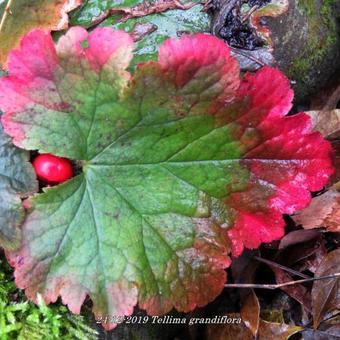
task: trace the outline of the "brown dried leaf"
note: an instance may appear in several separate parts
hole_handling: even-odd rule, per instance
[[[314,110],[332,110],[336,108],[338,103],[340,99],[340,78],[335,74],[333,78],[328,83],[328,85],[319,91],[318,95],[311,99],[311,109]]]
[[[0,22],[0,65],[5,66],[8,53],[11,49],[17,47],[22,36],[34,28],[40,28],[50,30],[61,30],[68,27],[68,17],[67,13],[76,8],[81,4],[82,0],[14,0],[9,0]]]
[[[327,254],[327,249],[324,241],[320,241],[322,242],[319,242],[314,251],[312,255],[307,258],[303,262],[300,268],[298,270],[303,271],[307,270],[315,274],[316,271],[320,265],[320,264],[324,258]]]
[[[291,297],[300,303],[306,310],[310,312],[311,310],[310,294],[306,287],[305,287],[301,284],[296,284],[291,286],[281,287],[281,291],[282,290]],[[276,281],[279,284],[294,281],[292,277],[281,269],[279,268],[271,267],[275,275]]]
[[[316,281],[314,282],[312,290],[312,310],[314,322],[314,328],[317,329],[320,323],[323,319],[326,314],[335,310],[340,309],[340,278],[338,275],[337,277]],[[340,248],[329,253],[324,259],[321,263],[315,274],[316,277],[331,275],[340,272]]]
[[[274,18],[279,16],[288,11],[289,4],[289,0],[271,0],[268,4],[264,6],[253,12],[253,13],[250,17],[250,24],[255,28],[257,32],[266,42],[270,47],[270,51],[272,51],[272,46],[271,33],[268,27],[264,26],[261,22],[261,18],[266,17],[270,17]]]
[[[331,185],[332,183],[332,187],[337,190],[340,191],[340,138],[336,140],[331,140],[332,148],[333,148],[334,160],[335,173],[332,176],[330,182]]]
[[[340,325],[335,325],[330,327],[325,330],[313,330],[309,329],[302,332],[303,338],[303,340],[339,340],[340,338]]]
[[[206,328],[206,333],[204,339],[207,340],[253,340],[254,338],[250,330],[246,327],[244,323],[239,324],[222,324],[208,325]]]
[[[339,340],[340,338],[340,316],[339,314],[336,316],[331,318],[325,322],[322,323],[317,331],[321,330],[327,334],[328,335],[327,340]]]
[[[147,35],[157,30],[157,26],[151,23],[139,23],[137,22],[134,26],[130,34],[133,38],[134,41],[138,41],[142,39]]]
[[[310,111],[306,113],[311,117],[312,121],[313,129],[321,132],[324,137],[329,137],[335,134],[340,132],[340,109],[334,109],[336,110],[324,111]]]
[[[319,230],[307,230],[301,229],[303,230],[299,230],[293,231],[284,236],[281,240],[279,245],[279,249],[283,249],[289,246],[291,246],[300,243],[309,241],[319,236],[320,232]]]
[[[263,320],[260,320],[259,337],[259,339],[268,340],[285,340],[287,339],[294,334],[303,330],[303,328],[299,326],[284,324],[268,322]]]
[[[298,224],[301,224],[304,229],[312,229],[316,228],[325,227],[329,231],[336,232],[340,232],[340,193],[335,190],[330,190],[322,195],[315,197],[307,208],[293,216],[294,221]]]
[[[340,181],[335,183],[334,183],[332,187],[334,190],[340,191]]]
[[[315,238],[311,240],[296,244],[281,250],[277,257],[277,262],[288,267],[293,267],[301,272],[307,270],[311,270],[307,267],[307,262],[311,262],[314,266],[318,267],[320,262],[317,262],[320,260],[316,260],[315,257],[323,257],[328,253],[324,249],[320,249],[321,247],[324,248],[324,233],[320,232],[319,237]],[[316,271],[316,267],[314,271]]]
[[[241,317],[244,323],[249,329],[255,338],[257,334],[259,326],[260,318],[260,305],[257,297],[253,289],[251,289],[249,293],[244,300],[243,304],[241,308]]]
[[[204,340],[253,340],[254,338],[250,330],[246,327],[244,323],[234,324],[231,323],[227,324],[213,324],[207,325]],[[259,328],[259,333],[258,340],[285,340],[294,334],[302,330],[303,328],[298,326],[269,322],[260,319]],[[240,316],[237,314],[227,314],[230,318]]]

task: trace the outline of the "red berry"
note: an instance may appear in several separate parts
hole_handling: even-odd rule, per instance
[[[35,158],[33,162],[33,166],[37,175],[39,179],[45,181],[49,183],[59,183],[63,182],[67,180],[73,176],[73,172],[71,164],[67,159],[55,156],[51,154],[41,154]]]

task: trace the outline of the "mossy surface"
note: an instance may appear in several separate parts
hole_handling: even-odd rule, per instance
[[[93,340],[98,339],[97,332],[88,326],[87,321],[85,317],[71,314],[66,307],[58,303],[47,306],[40,297],[39,304],[36,305],[26,299],[23,292],[16,288],[13,278],[13,272],[2,253],[0,255],[0,340],[55,340],[59,339],[68,340]]]
[[[288,71],[288,75],[290,78],[297,79],[304,82],[309,82],[311,68],[316,67],[329,52],[330,49],[336,44],[338,39],[337,32],[337,27],[335,19],[332,13],[332,7],[336,0],[324,0],[319,3],[317,0],[298,0],[297,2],[298,8],[302,10],[306,15],[307,21],[307,26],[308,34],[306,47],[292,64]]]

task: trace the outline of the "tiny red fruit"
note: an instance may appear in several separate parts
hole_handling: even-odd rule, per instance
[[[73,171],[71,163],[67,159],[60,157],[55,156],[51,154],[41,154],[35,158],[33,162],[33,166],[37,175],[39,179],[45,181],[49,183],[59,183],[63,182],[67,180],[73,176]]]

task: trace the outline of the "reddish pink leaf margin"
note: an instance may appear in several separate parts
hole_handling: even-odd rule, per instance
[[[293,93],[290,87],[289,80],[278,70],[268,67],[264,67],[254,75],[248,73],[244,78],[238,92],[239,98],[248,97],[250,102],[245,114],[240,117],[239,121],[250,126],[255,126],[262,136],[262,142],[246,153],[242,162],[248,167],[252,174],[251,182],[247,191],[233,194],[227,202],[237,210],[237,216],[233,228],[228,232],[232,245],[233,255],[239,256],[245,247],[251,249],[259,247],[262,242],[270,242],[281,238],[284,234],[285,223],[281,214],[291,214],[298,210],[303,209],[310,203],[311,199],[310,191],[317,191],[322,189],[327,183],[331,175],[334,171],[332,163],[332,149],[330,143],[324,139],[319,132],[312,132],[311,120],[307,114],[301,113],[291,116],[286,116],[292,107]],[[269,186],[273,190],[266,190]]]

